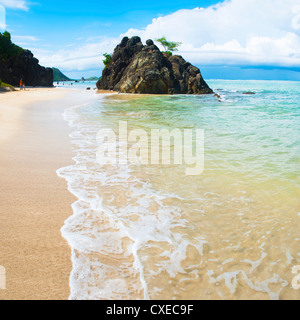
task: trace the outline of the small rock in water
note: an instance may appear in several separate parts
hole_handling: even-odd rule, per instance
[[[222,99],[220,95],[215,93],[214,96],[219,99],[217,100],[220,102],[222,102]]]
[[[256,93],[252,92],[248,91],[250,92],[245,92],[242,94],[249,95],[256,95],[254,94]]]

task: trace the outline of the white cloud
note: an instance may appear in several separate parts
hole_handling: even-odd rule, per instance
[[[40,40],[37,37],[33,36],[22,36],[12,35],[13,41],[19,41],[17,42],[23,41],[27,43],[28,42],[36,42]]]
[[[31,48],[40,61],[41,64],[50,67],[56,67],[61,69],[65,71],[75,71],[73,70],[82,71],[92,69],[99,68],[103,67],[102,58],[102,54],[106,52],[111,53],[115,47],[120,41],[120,38],[105,38],[98,42],[94,43],[89,43],[77,48],[69,48],[69,46],[54,53],[47,51],[41,50],[37,48],[35,50]]]
[[[28,11],[27,1],[21,0],[0,0],[0,5],[2,5],[6,8],[19,9]]]
[[[300,65],[300,9],[299,0],[228,0],[207,8],[196,8],[192,10],[180,10],[172,14],[155,19],[143,30],[131,29],[125,34],[129,36],[139,35],[144,41],[149,38],[155,39],[165,35],[170,40],[183,42],[179,53],[194,63],[211,64],[246,64],[261,64]]]
[[[4,7],[0,5],[0,31],[6,29],[6,12]]]

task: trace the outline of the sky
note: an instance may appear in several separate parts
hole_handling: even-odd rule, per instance
[[[154,40],[164,35],[168,40],[182,42],[178,54],[199,67],[206,79],[251,79],[282,80],[300,80],[300,0],[292,0],[156,0],[146,1],[128,0],[124,1],[80,0],[65,1],[53,0],[49,1],[41,0],[0,0],[0,31],[8,30],[12,35],[12,40],[17,44],[32,51],[43,66],[56,67],[70,77],[77,78],[101,75],[103,53],[112,53],[114,48],[124,36],[140,36],[143,42],[150,38]]]

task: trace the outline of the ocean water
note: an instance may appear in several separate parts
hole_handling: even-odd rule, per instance
[[[72,247],[73,270],[70,279],[71,292],[70,299],[191,299],[300,299],[300,291],[293,288],[294,268],[300,264],[300,86],[298,82],[212,80],[207,82],[218,95],[194,96],[181,95],[165,96],[111,94],[95,96],[93,102],[67,109],[64,116],[72,129],[71,139],[74,153],[74,163],[68,167],[59,169],[57,174],[66,179],[70,190],[79,199],[73,205],[74,214],[65,222],[62,233]],[[112,129],[118,134],[119,121],[127,121],[129,130],[139,129],[150,134],[152,129],[204,129],[204,169],[201,175],[186,175],[186,164],[142,164],[127,163],[102,165],[96,160],[99,147],[98,131],[107,128]],[[109,144],[117,150],[122,147],[117,139]],[[255,95],[244,95],[249,90]]]
[[[67,81],[63,82],[62,81],[58,82],[54,82],[53,85],[58,88],[77,89],[81,89],[86,90],[84,89],[90,88],[91,90],[95,90],[96,88],[96,81],[81,81],[77,82],[73,81]]]

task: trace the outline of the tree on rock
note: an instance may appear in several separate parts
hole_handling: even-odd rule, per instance
[[[164,48],[166,53],[168,53],[170,56],[174,53],[172,52],[178,51],[178,47],[183,43],[179,42],[173,42],[167,41],[165,37],[161,37],[163,38],[157,39],[155,40],[160,43]]]
[[[103,56],[105,59],[103,61],[105,68],[111,63],[112,56],[110,54],[104,53]]]

